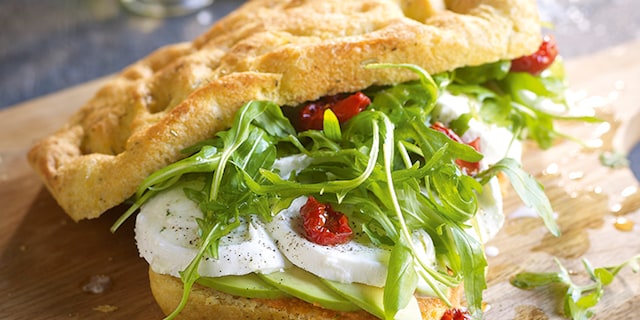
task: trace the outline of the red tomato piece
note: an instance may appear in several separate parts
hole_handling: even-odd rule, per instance
[[[297,129],[300,131],[311,130],[322,130],[325,110],[330,109],[335,113],[340,123],[344,123],[365,109],[372,102],[369,98],[361,92],[358,92],[347,96],[341,95],[337,95],[325,97],[313,102],[308,103],[300,109]]]
[[[300,212],[303,219],[303,226],[307,238],[314,243],[327,246],[342,244],[350,241],[352,234],[352,229],[350,228],[348,218],[341,212],[334,211],[330,205],[318,202],[315,198],[310,196],[305,204],[301,207]]]
[[[480,168],[480,162],[468,162],[463,160],[457,159],[455,162],[462,171],[466,174],[472,176],[478,173]],[[431,128],[435,130],[443,133],[453,140],[459,143],[465,143],[454,131],[447,127],[443,124],[439,122],[436,122],[431,125]],[[476,137],[476,139],[466,144],[472,147],[479,152],[480,150],[480,139]]]
[[[366,109],[366,107],[372,102],[369,98],[361,92],[357,92],[343,99],[338,101],[329,108],[336,114],[336,116],[341,124],[349,120],[356,115]]]
[[[329,98],[325,98],[317,101],[311,102],[303,106],[299,113],[299,117],[297,120],[297,127],[298,131],[315,130],[321,130],[323,126],[324,111],[328,106],[330,102],[325,101]]]
[[[548,35],[543,37],[543,41],[538,49],[535,53],[512,60],[511,69],[509,70],[516,72],[527,72],[533,75],[538,75],[552,64],[558,55],[558,50],[556,42],[553,36]]]
[[[465,174],[472,176],[476,175],[480,170],[480,163],[478,162],[470,162],[458,159],[457,158],[456,163],[462,170]],[[467,144],[472,147],[477,151],[480,152],[480,139],[479,137]]]
[[[462,139],[452,130],[444,125],[443,123],[439,122],[434,122],[430,127],[435,130],[443,133],[453,140],[459,143],[463,143]]]
[[[457,308],[453,308],[455,309],[449,309],[445,312],[441,318],[441,320],[470,320],[471,316],[468,311],[459,309]]]

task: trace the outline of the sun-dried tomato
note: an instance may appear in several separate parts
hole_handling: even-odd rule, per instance
[[[534,75],[539,74],[550,66],[556,58],[558,54],[558,49],[554,36],[548,35],[544,37],[539,49],[535,53],[512,60],[511,67],[511,71],[518,72],[527,72]]]
[[[317,201],[314,197],[310,196],[305,204],[301,207],[300,212],[303,219],[303,227],[307,238],[311,241],[318,244],[327,246],[341,244],[348,242],[353,234],[347,216],[340,212],[334,211],[330,204],[324,204]]]
[[[456,163],[461,169],[465,174],[472,176],[476,175],[479,172],[480,168],[480,162],[470,162],[459,159],[456,159]],[[480,139],[479,137],[468,143],[466,144],[472,147],[477,151],[479,152],[480,150]]]
[[[300,109],[299,116],[297,120],[297,131],[314,130],[319,130],[323,129],[324,113],[326,109],[331,109],[335,114],[341,124],[347,121],[365,109],[372,102],[369,98],[361,92],[357,92],[347,96],[341,94],[324,97],[316,101],[310,102],[306,104]]]
[[[459,159],[454,160],[458,166],[466,174],[472,176],[478,173],[480,168],[480,162],[470,162]],[[440,122],[434,122],[430,127],[435,130],[443,133],[453,140],[459,143],[465,143],[455,132]],[[476,137],[476,139],[466,144],[472,147],[479,152],[480,150],[480,139]]]
[[[472,319],[468,311],[455,308],[451,309],[449,309],[445,312],[441,318],[441,320],[468,320]]]
[[[431,125],[430,127],[435,130],[443,133],[453,140],[459,143],[464,143],[460,137],[452,130],[444,125],[443,123],[437,121],[432,124]]]

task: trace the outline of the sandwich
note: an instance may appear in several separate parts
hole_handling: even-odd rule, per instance
[[[257,319],[456,319],[481,317],[487,265],[483,245],[500,230],[503,220],[502,197],[509,183],[525,204],[534,208],[554,235],[559,231],[541,186],[519,165],[525,138],[547,149],[560,134],[553,128],[554,119],[566,119],[552,111],[565,105],[561,63],[552,38],[543,38],[534,0],[493,1],[489,0],[431,2],[402,0],[251,0],[219,21],[192,42],[163,47],[114,76],[58,131],[38,142],[27,154],[30,162],[60,206],[75,220],[96,218],[122,202],[131,205],[112,228],[135,216],[136,240],[141,256],[149,262],[150,286],[157,302],[168,318]]]

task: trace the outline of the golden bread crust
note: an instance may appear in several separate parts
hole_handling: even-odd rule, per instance
[[[518,57],[535,51],[540,41],[540,28],[534,0],[453,0],[447,2],[447,8],[419,22],[405,16],[398,0],[252,0],[220,21],[207,32],[190,43],[167,46],[134,64],[115,76],[58,131],[37,143],[28,154],[29,160],[61,207],[75,220],[94,218],[127,199],[148,174],[182,158],[180,150],[227,128],[236,110],[249,100],[270,100],[282,105],[294,105],[326,95],[360,90],[373,85],[390,84],[413,79],[413,73],[400,69],[366,70],[361,67],[368,62],[407,63],[419,65],[431,73]]]
[[[197,319],[238,320],[243,319],[300,320],[304,319],[323,320],[373,320],[378,318],[364,311],[348,312],[333,311],[321,308],[295,298],[263,299],[252,299],[234,296],[206,287],[195,284],[191,292],[188,303],[177,319]],[[155,299],[164,313],[168,314],[172,312],[178,304],[182,294],[183,287],[180,279],[167,275],[157,273],[149,269],[150,286]],[[429,297],[419,297],[418,301],[424,320],[440,320],[443,314],[448,308],[440,299]],[[460,306],[461,288],[451,289],[449,298],[454,306]]]

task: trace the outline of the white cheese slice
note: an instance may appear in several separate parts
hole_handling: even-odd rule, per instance
[[[317,244],[310,241],[305,237],[300,212],[300,208],[306,203],[307,197],[300,197],[294,201],[290,207],[280,212],[271,222],[267,224],[266,228],[283,254],[295,265],[322,278],[345,283],[355,282],[380,287],[384,285],[388,261],[390,252],[365,243],[353,240],[347,243],[333,246],[326,246]]]
[[[383,287],[386,280],[390,251],[375,246],[366,241],[366,236],[357,236],[352,240],[346,243],[332,246],[319,245],[307,239],[302,224],[302,218],[300,214],[300,209],[306,201],[307,197],[302,197],[295,200],[289,208],[282,211],[266,226],[267,230],[274,239],[283,254],[295,265],[324,279],[345,283],[359,283],[379,287]],[[425,231],[419,230],[414,232],[412,236],[415,248],[419,250],[418,255],[429,265],[435,265],[435,251],[432,240]],[[352,226],[356,235],[358,226]]]
[[[202,213],[196,203],[187,198],[181,188],[172,188],[157,195],[146,203],[141,209],[137,217],[135,231],[138,248],[141,256],[145,258],[155,272],[179,277],[179,272],[184,270],[196,255],[198,250],[199,234],[196,219],[202,217]],[[242,220],[240,226],[220,240],[218,260],[206,257],[201,262],[199,270],[200,275],[205,276],[243,275],[253,272],[260,272],[267,273],[279,270],[287,266],[286,260],[276,247],[271,237],[266,232],[263,224],[257,217],[253,217],[247,221]]]

